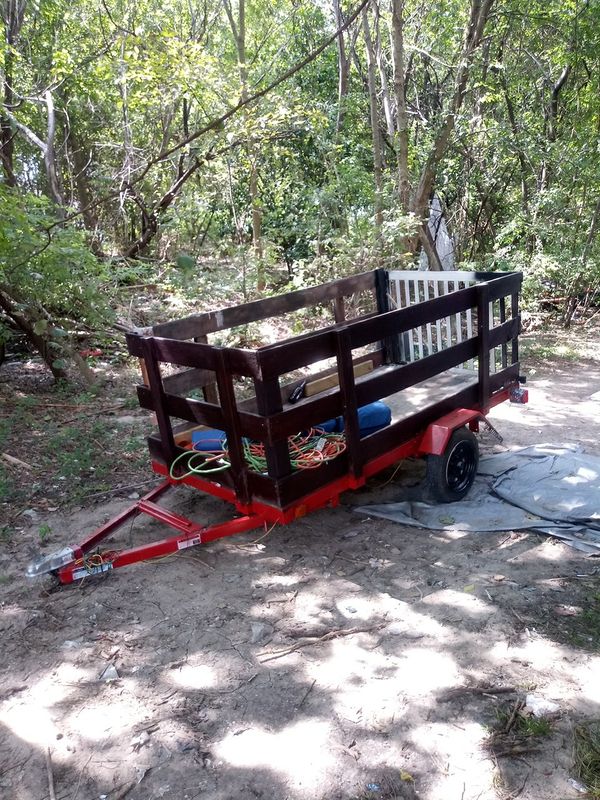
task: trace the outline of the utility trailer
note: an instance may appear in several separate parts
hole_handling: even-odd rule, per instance
[[[152,469],[164,479],[156,488],[79,544],[32,563],[28,574],[54,572],[62,584],[266,525],[289,523],[320,507],[337,505],[341,492],[363,486],[368,478],[404,458],[421,455],[427,459],[427,478],[433,497],[445,502],[459,500],[468,492],[477,470],[478,448],[474,434],[492,406],[506,400],[526,402],[526,391],[520,388],[518,350],[520,273],[389,271],[378,269],[310,288],[157,325],[147,332],[127,335],[128,352],[139,358],[143,381],[137,388],[140,406],[155,414],[157,430],[148,440]],[[173,485],[184,484],[232,504],[238,516],[220,525],[201,525],[165,508],[156,501]],[[254,348],[223,345],[224,338],[241,326],[267,327],[292,313],[303,326],[317,317],[319,328]],[[104,542],[118,528],[143,513],[178,531],[174,536],[130,549],[109,549]],[[363,411],[383,402],[388,419],[366,429],[362,422]],[[333,420],[339,432],[330,433]]]

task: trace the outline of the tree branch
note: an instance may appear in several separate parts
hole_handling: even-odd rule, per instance
[[[219,116],[213,119],[195,132],[184,138],[170,148],[162,151],[148,161],[135,178],[129,181],[130,185],[141,181],[153,167],[167,159],[167,158],[211,131],[221,129],[224,123],[245,107],[252,104],[266,95],[310,64],[334,42],[341,33],[350,27],[370,0],[362,0],[339,28],[330,35],[316,48],[305,57],[272,81],[266,86],[229,108]],[[78,217],[84,212],[117,198],[121,195],[120,189],[109,193],[90,204],[84,209],[80,209],[46,228],[48,231],[55,227]]]

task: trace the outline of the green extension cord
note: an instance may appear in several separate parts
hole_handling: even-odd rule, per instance
[[[187,451],[178,455],[172,463],[169,472],[170,477],[174,480],[182,480],[191,475],[205,475],[224,471],[230,467],[230,462],[224,459],[220,459],[221,463],[217,466],[213,467],[206,466],[220,458],[217,454],[208,452],[192,451]],[[179,476],[174,475],[174,467],[184,458],[188,458],[187,468],[187,472]],[[201,459],[201,463],[196,465],[197,459]],[[207,462],[207,456],[211,457]]]

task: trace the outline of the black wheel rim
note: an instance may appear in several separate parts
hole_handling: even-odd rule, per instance
[[[448,487],[452,492],[459,493],[463,492],[471,486],[475,475],[476,465],[473,450],[469,443],[465,442],[459,442],[453,449],[448,459],[446,471],[446,478]]]

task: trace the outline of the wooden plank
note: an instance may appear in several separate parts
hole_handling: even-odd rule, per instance
[[[197,400],[189,399],[174,395],[165,393],[162,399],[162,405],[167,414],[176,418],[218,429],[223,429],[224,423],[224,416],[220,407]],[[152,393],[145,386],[137,386],[138,399],[141,407],[150,410],[155,410],[156,400]]]
[[[478,351],[478,375],[479,403],[480,407],[485,407],[488,401],[489,395],[490,368],[489,359],[490,352],[489,297],[489,292],[487,284],[481,284],[476,287],[478,295],[477,312],[479,346]]]
[[[191,444],[192,437],[192,433],[196,431],[203,430],[211,430],[204,425],[193,425],[191,426],[179,431],[174,433],[174,441],[178,447],[182,447],[187,444]]]
[[[152,337],[142,338],[142,350],[148,378],[148,387],[144,387],[151,396],[162,443],[162,448],[168,465],[170,465],[176,456],[176,450],[170,418],[165,406],[165,394],[155,352],[155,341]]]
[[[490,376],[489,386],[491,395],[496,392],[504,388],[508,385],[513,384],[518,382],[519,368],[519,364],[518,362],[509,366],[505,369]]]
[[[410,307],[392,311],[372,318],[354,320],[346,323],[350,336],[350,344],[353,349],[371,344],[385,338],[464,310],[477,304],[477,287],[470,287],[446,296],[430,300]],[[279,375],[325,358],[333,357],[336,353],[336,343],[334,331],[310,333],[304,340],[292,340],[257,351],[259,368],[263,377]]]
[[[125,338],[129,353],[134,356],[143,357],[142,336],[136,333],[126,333]]]
[[[308,494],[347,474],[349,470],[347,453],[343,453],[338,457],[316,469],[296,471],[292,473],[287,477],[276,482],[276,504],[283,509],[299,501]],[[257,482],[254,473],[249,474],[249,483],[253,492]]]
[[[380,374],[376,373],[357,382],[356,391],[358,405],[362,406],[379,399],[383,399],[395,393],[440,374],[453,367],[457,366],[477,354],[478,339],[474,337],[470,340],[466,340],[443,351],[413,362],[409,364],[387,369]]]
[[[442,398],[418,412],[395,423],[361,440],[365,461],[368,461],[402,444],[414,436],[425,431],[428,425],[448,413],[458,408],[476,408],[478,399],[478,387],[475,383],[455,393]]]
[[[274,377],[267,380],[255,381],[256,398],[258,411],[267,421],[267,427],[271,416],[282,411],[281,391],[278,378]],[[291,473],[291,467],[287,438],[287,436],[274,441],[273,437],[269,437],[265,444],[265,455],[267,463],[268,473],[271,478],[279,479]]]
[[[179,419],[217,429],[226,430],[226,420],[221,408],[203,401],[184,398],[176,395],[165,394],[163,402],[164,407],[168,414]],[[267,435],[267,421],[259,415],[246,412],[238,411],[242,435],[258,439],[264,439]],[[151,392],[145,386],[137,386],[137,392],[140,406],[148,410],[154,410],[154,401]]]
[[[357,379],[355,388],[358,407],[383,398],[428,379],[462,363],[466,359],[474,357],[478,351],[478,338],[474,337],[443,351],[405,365],[383,367]],[[344,410],[344,397],[340,389],[330,389],[318,396],[304,400],[293,406],[289,406],[280,413],[271,415],[268,421],[269,440],[274,441],[343,414]]]
[[[333,310],[335,323],[342,323],[345,319],[345,307],[344,296],[339,296],[334,299],[333,304]]]
[[[266,420],[268,432],[266,440],[273,443],[285,437],[295,434],[299,431],[313,427],[343,413],[343,403],[341,391],[336,387],[312,398],[308,398],[295,405],[288,405],[286,409],[278,413],[272,413]]]
[[[336,330],[338,324],[333,324],[322,327],[317,330],[308,332],[288,338],[279,342],[268,344],[258,348],[257,353],[268,353],[291,343],[297,344],[317,335],[332,333]],[[374,311],[364,315],[359,318],[360,320],[375,319],[379,317],[378,312]],[[351,324],[353,320],[343,324]]]
[[[452,314],[461,312],[476,305],[477,301],[477,287],[470,287],[448,295],[425,301],[407,308],[389,312],[378,317],[374,320],[358,320],[348,323],[352,349],[364,346],[379,338],[417,328]]]
[[[339,385],[339,377],[338,372],[307,382],[304,393],[306,397],[311,397],[335,386]],[[374,366],[372,360],[354,363],[353,370],[354,377],[359,377],[373,371]]]
[[[311,375],[300,378],[281,387],[282,398],[284,408],[292,406],[287,404],[287,399],[294,389],[301,383],[309,378],[314,380],[337,375],[337,365],[320,371]],[[368,362],[372,364],[374,369],[382,365],[383,361],[383,351],[378,349],[354,358],[352,362],[356,365]],[[252,411],[256,411],[256,405],[255,398],[250,398],[238,403],[238,407]]]
[[[163,380],[163,385],[167,393],[178,394],[182,394],[190,390],[198,388],[202,388],[209,385],[214,385],[216,378],[215,372],[209,370],[197,369],[187,369],[187,370],[167,376]]]
[[[216,376],[213,376],[213,381],[201,384],[204,400],[210,403],[218,404],[219,400],[217,391]],[[194,341],[203,344],[208,344],[208,338],[205,334],[194,338]]]
[[[325,332],[321,331],[309,334],[301,339],[284,342],[278,345],[259,349],[257,353],[260,373],[264,379],[284,374],[327,358],[332,358],[335,354],[335,342],[334,329]]]
[[[217,365],[216,349],[208,345],[192,342],[186,342],[173,339],[154,337],[150,337],[153,341],[157,360],[166,363],[174,364],[182,367],[199,368],[216,371]]]
[[[353,367],[349,333],[347,327],[336,331],[339,381],[344,407],[344,431],[350,468],[353,475],[358,478],[362,475],[362,459],[357,400],[355,388]]]
[[[274,297],[197,315],[193,315],[176,321],[160,324],[153,327],[153,335],[177,339],[187,339],[268,318],[278,316],[310,306],[327,302],[339,297],[374,287],[374,272],[371,271],[307,289],[298,290]]]
[[[510,319],[499,325],[490,331],[489,337],[490,349],[502,345],[506,346],[506,343],[517,337],[520,330],[520,326],[521,322],[520,315],[513,319]],[[508,365],[503,365],[504,367]]]
[[[392,309],[390,299],[390,283],[388,270],[378,269],[375,276],[377,306],[378,314],[388,313]],[[380,347],[384,354],[384,359],[386,363],[399,363],[403,360],[402,358],[400,338],[398,335],[393,335],[381,341]]]
[[[236,492],[237,499],[246,504],[249,500],[248,488],[246,478],[246,466],[242,442],[241,426],[235,396],[227,351],[221,350],[218,353],[219,363],[216,375],[220,400],[225,422],[224,427],[227,433],[227,443],[229,460],[231,464],[231,472]]]

